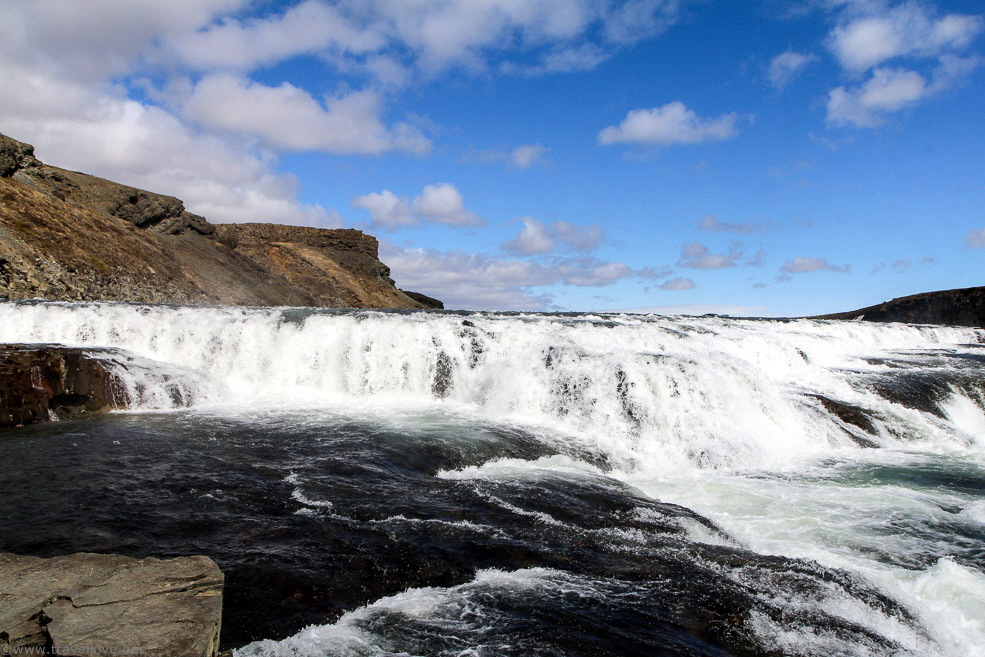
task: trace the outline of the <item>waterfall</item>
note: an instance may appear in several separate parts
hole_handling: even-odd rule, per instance
[[[618,464],[657,470],[685,465],[718,468],[779,463],[798,456],[919,441],[945,445],[975,446],[984,442],[982,329],[800,320],[752,320],[710,317],[402,312],[133,305],[129,304],[21,302],[0,304],[0,341],[61,343],[75,346],[119,349],[188,374],[190,394],[199,406],[221,404],[297,408],[440,404],[454,411],[559,431],[589,442]],[[167,405],[168,394],[143,394],[149,408]],[[149,388],[146,379],[130,387]]]

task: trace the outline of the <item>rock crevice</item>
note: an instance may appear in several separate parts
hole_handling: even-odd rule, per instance
[[[153,558],[139,559],[114,555],[80,553],[47,559],[0,553],[0,654],[33,654],[87,657],[91,655],[122,654],[157,656],[215,657],[218,651],[224,577],[214,562],[202,555],[163,560]]]

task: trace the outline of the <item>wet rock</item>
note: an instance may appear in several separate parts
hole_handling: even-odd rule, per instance
[[[58,345],[0,345],[0,428],[50,421],[53,417],[127,407],[130,401],[122,383],[112,372],[107,363],[79,348],[71,348]]]
[[[139,559],[115,555],[79,553],[47,559],[11,554],[0,554],[0,654],[36,654],[86,657],[91,655],[128,654],[163,657],[215,657],[218,652],[224,578],[222,573],[210,558],[198,556],[161,560],[153,558]]]
[[[816,399],[827,411],[841,420],[846,426],[845,430],[855,443],[862,447],[869,448],[878,447],[877,443],[869,438],[859,435],[856,431],[849,429],[847,425],[861,430],[868,434],[875,436],[878,432],[867,411],[860,407],[835,400],[819,394],[810,394],[806,396]]]

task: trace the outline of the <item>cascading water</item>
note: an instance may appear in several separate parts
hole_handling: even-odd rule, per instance
[[[0,342],[41,342],[123,350],[142,365],[118,370],[145,412],[65,425],[97,447],[103,434],[131,436],[126,456],[107,452],[104,467],[136,467],[155,450],[177,453],[189,481],[149,504],[168,509],[167,497],[183,497],[230,522],[277,528],[286,537],[266,554],[301,593],[302,610],[258,636],[243,629],[231,642],[265,638],[240,654],[623,654],[651,650],[656,654],[973,655],[985,639],[985,386],[985,330],[840,322],[677,317],[354,311],[23,302],[0,304]],[[181,524],[190,545],[221,552],[238,612],[247,618],[255,592],[235,576],[268,572],[261,553],[216,546]],[[55,545],[140,551],[121,537],[127,522],[104,517],[106,541],[59,537]],[[44,552],[48,547],[17,534],[17,513],[9,513],[13,534],[0,549]],[[144,537],[164,553],[195,551],[147,529]],[[60,428],[22,429],[24,440],[57,440]],[[340,565],[319,552],[325,548],[345,555],[343,583],[329,584]],[[213,479],[216,466],[250,493]],[[548,624],[542,635],[522,622],[529,616]],[[282,642],[271,641],[312,622],[315,626]],[[578,635],[558,636],[588,617]],[[4,437],[0,449],[18,450],[16,442]]]

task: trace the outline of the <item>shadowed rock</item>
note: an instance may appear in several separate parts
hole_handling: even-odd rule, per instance
[[[880,322],[892,322],[980,327],[985,327],[985,286],[923,293],[893,299],[887,302],[853,311],[815,317],[815,319],[841,319]]]

